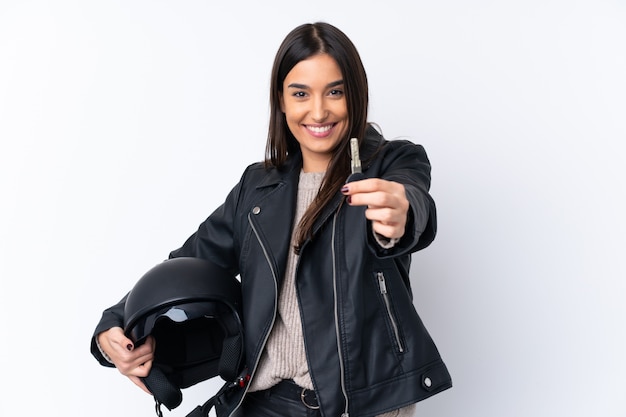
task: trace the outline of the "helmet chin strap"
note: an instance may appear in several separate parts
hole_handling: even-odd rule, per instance
[[[155,407],[156,415],[159,417],[163,417],[162,411],[160,407],[161,405],[160,401],[158,399],[154,398],[155,400]]]
[[[161,404],[165,405],[170,410],[171,410],[179,406],[182,401],[182,391],[172,384],[162,370],[157,366],[153,366],[150,371],[147,377],[141,378],[148,389],[154,396],[155,402],[156,413],[158,417],[162,417],[162,413],[160,408]]]

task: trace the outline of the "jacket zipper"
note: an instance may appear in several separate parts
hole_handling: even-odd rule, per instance
[[[278,286],[276,273],[272,265],[266,248],[261,239],[249,213],[248,214],[248,221],[251,226],[257,240],[263,251],[265,258],[272,273],[274,281],[274,308],[271,326],[269,331],[266,333],[260,352],[263,352],[276,319],[278,296]],[[250,379],[246,385],[245,390],[238,405],[233,410],[229,417],[232,417],[235,412],[239,409],[251,384],[251,382],[255,374],[262,355],[259,354],[250,374]]]
[[[345,384],[345,367],[341,344],[339,321],[339,314],[337,294],[337,263],[336,259],[335,246],[336,223],[339,212],[338,209],[333,218],[333,223],[331,245],[331,251],[333,263],[333,280],[334,302],[334,310],[336,334],[337,342],[338,356],[340,368],[340,378],[341,388],[345,401],[345,407],[341,417],[349,417],[348,406],[349,401]]]
[[[382,271],[377,273],[377,277],[380,291],[383,297],[387,313],[392,326],[398,348],[400,353],[404,352],[403,344],[400,337],[398,325],[392,312],[390,298],[387,289],[385,277]]]

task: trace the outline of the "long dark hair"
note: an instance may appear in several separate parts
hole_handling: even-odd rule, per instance
[[[366,73],[356,47],[344,33],[335,27],[324,22],[299,25],[287,35],[280,46],[275,58],[271,75],[270,96],[270,118],[265,161],[266,167],[281,168],[289,156],[299,151],[299,144],[287,126],[286,118],[280,107],[281,97],[283,93],[283,83],[287,75],[296,64],[317,54],[325,53],[333,57],[340,69],[343,77],[348,116],[348,128],[345,135],[335,149],[317,196],[304,214],[298,226],[295,249],[297,253],[306,239],[311,237],[314,223],[321,211],[331,200],[344,183],[350,171],[349,139],[356,136],[361,142],[367,126],[368,88]]]

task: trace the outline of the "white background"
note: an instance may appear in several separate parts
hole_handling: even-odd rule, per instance
[[[433,245],[414,256],[412,274],[416,305],[453,375],[454,388],[419,404],[417,416],[510,417],[543,416],[626,416],[626,309],[624,143],[626,136],[626,5],[622,0],[404,1],[184,1],[162,0],[56,1],[0,0],[0,330],[1,416],[153,416],[152,399],[114,370],[101,368],[89,354],[89,339],[103,309],[117,301],[145,271],[168,256],[224,198],[247,164],[263,158],[267,128],[269,75],[273,57],[284,35],[301,23],[324,20],[339,26],[357,45],[367,70],[371,89],[370,120],[380,124],[387,138],[407,137],[425,146],[433,166],[431,191],[438,205],[439,233]],[[213,393],[217,380],[184,391],[184,404],[167,415],[182,416]]]

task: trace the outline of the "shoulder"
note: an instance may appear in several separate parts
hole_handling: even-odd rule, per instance
[[[389,140],[383,137],[380,128],[376,128],[374,125],[370,125],[367,130],[364,142],[362,146],[364,155],[368,155],[368,159],[371,164],[381,164],[385,165],[394,161],[400,160],[410,164],[414,163],[431,165],[425,149],[422,145],[418,144],[407,138],[402,137]]]
[[[245,170],[244,171],[244,176],[247,175],[264,175],[267,171],[268,173],[268,168],[266,168],[263,162],[254,162],[247,166]]]
[[[272,186],[289,180],[293,180],[293,172],[299,172],[298,165],[290,162],[283,167],[268,166],[263,162],[256,162],[248,166],[245,170],[241,178],[240,183],[241,186],[246,187],[262,188],[268,186]]]
[[[385,157],[390,158],[401,158],[412,159],[416,162],[430,164],[428,156],[424,147],[411,141],[412,140],[398,138],[398,139],[389,140],[385,141],[384,152]]]

